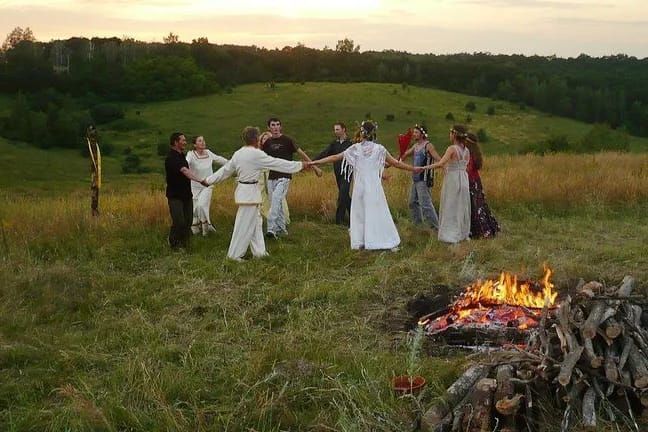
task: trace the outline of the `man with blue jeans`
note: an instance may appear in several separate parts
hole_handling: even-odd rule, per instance
[[[267,230],[266,237],[275,239],[280,235],[287,235],[287,230],[282,207],[282,203],[288,192],[292,176],[293,175],[269,170],[267,189],[270,202],[270,208],[267,220]],[[311,160],[306,153],[299,148],[290,137],[282,134],[281,127],[281,121],[277,118],[273,117],[268,120],[267,125],[272,136],[266,140],[262,149],[270,156],[291,161],[294,153],[298,153],[304,160],[310,162]],[[317,176],[322,176],[321,170],[315,167]]]
[[[438,217],[433,205],[430,188],[432,185],[428,176],[432,173],[421,172],[412,174],[412,185],[409,198],[409,206],[412,213],[412,220],[414,224],[418,225],[422,224],[423,216],[430,228],[438,229],[439,225]],[[427,132],[424,126],[415,125],[412,131],[412,137],[414,141],[414,145],[404,153],[403,160],[410,155],[414,155],[412,165],[416,167],[425,166],[431,163],[431,158],[438,162],[441,158],[434,147],[427,139]]]

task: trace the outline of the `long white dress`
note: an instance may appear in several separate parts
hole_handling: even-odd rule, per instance
[[[191,181],[192,194],[193,198],[193,214],[192,231],[195,235],[201,232],[204,236],[210,231],[215,231],[210,219],[210,206],[212,194],[212,186],[206,187],[195,181]],[[213,174],[213,163],[215,162],[220,165],[226,164],[229,161],[225,158],[215,154],[209,150],[206,150],[204,155],[200,156],[196,151],[192,151],[188,152],[186,158],[190,169],[198,178],[203,179]]]
[[[381,182],[387,151],[382,145],[369,141],[364,141],[350,146],[344,153],[342,165],[342,172],[348,178],[353,174],[354,185],[352,195],[350,217],[350,240],[352,249],[391,249],[397,247],[400,243],[400,238],[390,212]]]
[[[462,149],[459,145],[452,145],[459,159],[451,159],[446,166],[445,175],[441,191],[440,206],[440,217],[438,235],[438,240],[449,243],[457,243],[467,239],[470,234],[470,197],[468,175],[466,170],[470,157],[470,151],[466,148]]]

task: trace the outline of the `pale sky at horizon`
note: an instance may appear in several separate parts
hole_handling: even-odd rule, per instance
[[[595,57],[622,53],[641,58],[648,57],[648,0],[325,0],[321,1],[265,0],[192,1],[172,0],[0,0],[0,36],[2,40],[16,26],[31,28],[37,40],[65,39],[76,36],[91,37],[133,37],[138,40],[159,42],[170,32],[177,33],[184,42],[203,36],[218,44],[255,45],[272,49],[300,43],[312,48],[335,47],[336,41],[348,37],[365,50],[381,51],[389,49],[419,53],[491,52],[497,54],[554,55],[572,57],[584,53]]]

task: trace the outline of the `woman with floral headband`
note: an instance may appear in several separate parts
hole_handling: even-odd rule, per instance
[[[467,167],[470,157],[470,153],[465,144],[467,134],[465,126],[457,125],[450,130],[450,140],[451,144],[440,161],[423,168],[438,168],[445,167],[445,175],[441,191],[440,208],[440,219],[438,235],[438,240],[449,243],[457,243],[469,238],[470,232],[470,197],[468,180]]]
[[[433,204],[430,188],[433,184],[433,170],[428,170],[421,173],[416,173],[412,174],[412,185],[409,197],[409,205],[412,215],[412,220],[414,224],[421,225],[424,219],[429,227],[435,229],[439,229],[439,223],[437,214]],[[429,142],[426,127],[419,125],[415,125],[412,130],[412,137],[414,141],[414,145],[407,150],[403,155],[402,160],[413,154],[412,166],[424,166],[441,159],[433,145]]]
[[[469,182],[469,187],[471,203],[471,221],[470,234],[471,238],[482,238],[493,237],[500,229],[499,224],[492,214],[488,205],[486,202],[479,171],[482,167],[483,163],[482,155],[477,135],[468,132],[466,139],[466,146],[470,152],[470,160],[468,164],[467,170]]]
[[[343,152],[314,161],[314,165],[329,163],[342,160],[342,172],[348,179],[353,173],[354,185],[352,194],[350,218],[350,241],[352,249],[366,249],[370,250],[383,249],[397,250],[400,243],[400,238],[390,212],[381,182],[382,174],[386,164],[402,169],[414,172],[423,172],[423,167],[414,167],[399,161],[392,157],[383,146],[375,142],[376,136],[376,125],[370,121],[364,121],[360,127],[361,141],[352,145]]]

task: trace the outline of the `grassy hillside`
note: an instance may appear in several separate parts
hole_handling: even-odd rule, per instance
[[[404,246],[399,253],[350,251],[347,230],[331,224],[335,203],[335,183],[330,172],[320,179],[309,173],[296,175],[288,198],[293,219],[288,237],[268,244],[269,258],[237,264],[224,259],[234,219],[233,182],[216,185],[211,214],[219,232],[209,238],[194,238],[189,252],[172,253],[164,242],[169,220],[154,142],[174,129],[205,134],[213,149],[226,155],[238,146],[238,131],[246,124],[262,124],[270,111],[283,118],[285,128],[312,152],[323,146],[342,105],[344,121],[363,117],[367,106],[399,106],[394,123],[382,120],[392,109],[372,110],[386,143],[419,118],[405,112],[426,95],[435,100],[426,119],[439,143],[445,142],[447,111],[458,111],[471,98],[483,112],[480,99],[426,90],[377,85],[285,84],[273,92],[261,86],[244,86],[233,93],[186,101],[129,107],[128,118],[141,117],[149,126],[138,132],[104,132],[119,148],[130,146],[159,171],[145,175],[120,175],[119,158],[107,158],[98,220],[90,217],[87,161],[74,150],[43,151],[0,139],[0,431],[382,431],[415,430],[417,418],[469,362],[461,352],[440,356],[438,347],[426,346],[418,365],[430,384],[420,397],[396,398],[389,389],[389,379],[407,369],[406,333],[415,318],[404,305],[418,294],[457,292],[467,282],[507,270],[538,279],[545,262],[555,269],[554,283],[562,293],[581,277],[616,284],[628,273],[637,279],[639,293],[648,289],[648,257],[645,253],[648,203],[648,153],[604,153],[593,155],[515,156],[518,146],[557,132],[585,133],[589,126],[527,112],[519,113],[525,133],[518,137],[513,107],[494,116],[472,114],[498,140],[486,146],[483,179],[489,201],[503,229],[498,238],[449,246],[438,242],[432,232],[411,225],[407,205],[409,175],[391,169],[384,188]],[[558,431],[560,416],[550,410],[541,414],[548,431]],[[436,205],[442,180],[441,174],[433,190]],[[601,431],[617,430],[603,423]]]

